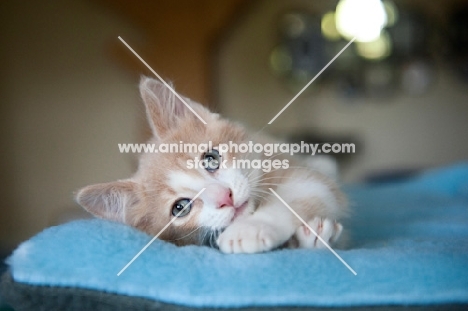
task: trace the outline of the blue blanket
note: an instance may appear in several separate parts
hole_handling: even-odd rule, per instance
[[[352,244],[350,249],[336,251],[358,274],[354,275],[328,250],[284,250],[252,255],[225,255],[214,249],[193,246],[179,247],[157,240],[121,275],[116,275],[152,237],[120,224],[99,220],[78,221],[47,229],[19,246],[8,261],[15,281],[35,285],[76,287],[149,298],[163,302],[195,307],[290,306],[340,306],[451,303],[468,303],[468,164],[462,164],[441,170],[431,171],[410,181],[378,186],[356,186],[347,188],[354,212],[347,225],[351,232]]]

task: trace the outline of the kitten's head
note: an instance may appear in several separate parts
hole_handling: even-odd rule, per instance
[[[211,141],[214,149],[201,153],[192,149],[187,152],[145,153],[140,156],[138,170],[132,178],[103,184],[91,185],[80,190],[77,196],[77,202],[95,216],[128,224],[155,236],[173,219],[173,223],[161,233],[160,238],[182,245],[191,243],[200,244],[206,236],[229,225],[235,219],[253,211],[255,204],[251,198],[250,180],[254,180],[259,173],[245,169],[235,169],[232,165],[233,159],[251,158],[256,155],[248,154],[224,153],[218,156],[217,146],[221,143],[240,143],[247,140],[247,135],[243,127],[222,118],[187,98],[183,98],[188,106],[161,83],[153,79],[143,78],[140,83],[140,92],[146,108],[147,117],[154,136],[149,143],[157,145],[166,144],[207,144]],[[210,165],[194,165],[198,161],[205,159]],[[180,213],[180,211],[192,200],[194,201]],[[207,122],[206,126],[194,113]],[[219,159],[219,165],[212,159]]]

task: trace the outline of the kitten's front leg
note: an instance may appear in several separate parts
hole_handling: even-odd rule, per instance
[[[257,253],[271,250],[285,243],[294,233],[297,227],[297,221],[288,209],[278,202],[262,206],[253,214],[238,220],[226,228],[226,229],[219,237],[217,242],[220,250],[225,253]]]

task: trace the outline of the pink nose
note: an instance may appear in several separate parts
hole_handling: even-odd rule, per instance
[[[233,206],[232,193],[230,189],[224,189],[219,193],[218,198],[216,203],[217,203],[218,208],[222,208],[226,206]]]

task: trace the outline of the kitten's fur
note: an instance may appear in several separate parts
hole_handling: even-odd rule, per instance
[[[217,244],[220,250],[227,253],[253,253],[271,250],[288,242],[290,246],[312,248],[325,246],[267,189],[272,188],[327,242],[336,242],[343,227],[336,221],[344,216],[346,208],[345,198],[332,179],[300,162],[293,163],[289,157],[290,168],[273,170],[267,174],[258,169],[234,169],[229,165],[233,159],[267,159],[263,154],[222,154],[222,160],[228,160],[228,169],[223,168],[210,172],[202,168],[188,170],[187,161],[203,155],[197,154],[173,153],[149,153],[141,155],[138,169],[132,178],[103,184],[91,185],[80,190],[77,196],[78,203],[95,216],[131,225],[154,236],[175,217],[172,213],[174,203],[181,198],[191,199],[203,188],[207,188],[193,203],[190,211],[186,216],[177,218],[159,237],[179,245],[194,244],[203,244],[207,239]],[[143,78],[140,83],[140,92],[145,105],[148,119],[154,136],[149,143],[205,143],[212,141],[214,147],[219,143],[257,141],[242,126],[224,119],[189,99],[184,100],[207,122],[206,126],[168,89],[162,83],[150,78]],[[274,159],[285,159],[284,154],[275,154]]]

